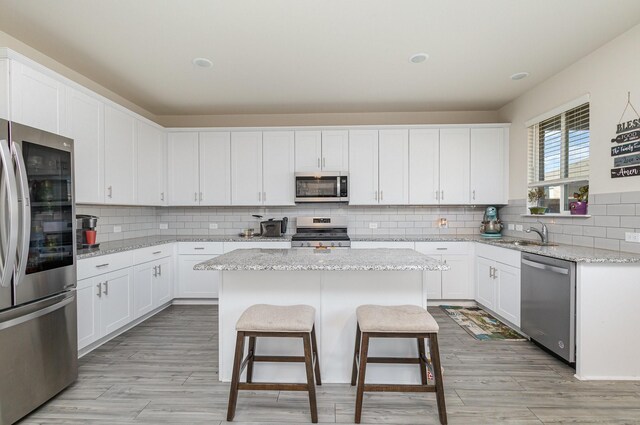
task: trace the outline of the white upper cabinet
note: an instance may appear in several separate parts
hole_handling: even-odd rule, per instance
[[[200,205],[215,206],[231,204],[231,137],[230,132],[201,132],[199,136],[199,159],[200,181]]]
[[[349,134],[349,203],[352,205],[367,205],[378,204],[379,195],[378,178],[378,130],[351,130]]]
[[[77,203],[104,204],[105,187],[104,182],[104,104],[98,100],[72,88],[67,88],[66,98],[67,102],[67,128],[70,136],[74,141],[75,196]]]
[[[409,200],[409,155],[408,130],[392,130],[379,130],[379,204],[398,205],[407,204]]]
[[[294,131],[267,131],[263,133],[262,147],[263,173],[263,192],[262,201],[263,205],[295,205],[295,181],[294,176],[295,164]]]
[[[65,124],[65,87],[63,83],[28,66],[13,60],[9,63],[11,68],[10,76],[11,110],[10,117],[12,121],[57,134],[68,135],[64,130]]]
[[[168,195],[169,205],[178,205],[182,206],[199,205],[199,169],[198,165],[199,153],[199,136],[197,132],[176,132],[168,134]]]
[[[409,135],[409,204],[427,205],[439,203],[440,175],[439,148],[439,129],[411,129]]]
[[[470,128],[446,128],[440,130],[440,204],[454,205],[457,204],[468,204],[470,200],[469,183]]]
[[[5,59],[0,59],[0,119],[9,120],[9,92],[10,94],[9,85],[9,60]]]
[[[505,154],[505,128],[472,128],[470,135],[470,175],[471,203],[486,204],[507,204],[507,183],[508,177],[505,164],[507,160]]]
[[[295,172],[319,172],[322,168],[322,135],[321,131],[295,131]]]
[[[166,166],[165,154],[166,152],[166,135],[164,131],[147,123],[137,120],[137,184],[138,204],[142,205],[159,206],[166,204],[165,174]]]
[[[333,131],[295,131],[295,172],[348,172],[348,150],[349,132],[346,130],[337,130]]]
[[[105,187],[106,191],[105,202],[109,204],[126,205],[135,203],[136,197],[136,183],[137,177],[135,172],[137,160],[135,142],[136,130],[136,119],[131,115],[110,106],[105,106]]]
[[[349,130],[328,130],[326,131],[322,131],[322,155],[321,159],[322,171],[331,172],[347,172],[349,168]]]
[[[231,193],[232,205],[262,205],[263,201],[262,172],[263,155],[262,144],[262,132],[258,131],[250,131],[246,132],[232,132],[231,137],[231,157],[232,189]]]

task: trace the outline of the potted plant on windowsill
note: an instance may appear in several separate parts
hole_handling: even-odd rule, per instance
[[[576,201],[569,203],[571,215],[586,215],[588,206],[589,185],[579,187],[578,192],[574,192],[573,196]]]
[[[545,198],[545,192],[543,187],[537,187],[529,189],[528,196],[529,203],[535,206],[529,208],[531,214],[538,215],[542,215],[546,213],[547,207],[540,205]]]

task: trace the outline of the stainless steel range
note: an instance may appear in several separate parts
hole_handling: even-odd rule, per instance
[[[351,246],[350,239],[347,233],[347,217],[297,217],[297,232],[292,238],[292,247],[310,247],[347,248]]]

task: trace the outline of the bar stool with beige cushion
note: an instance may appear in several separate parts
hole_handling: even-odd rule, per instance
[[[239,390],[249,390],[254,391],[267,390],[298,391],[308,391],[312,422],[317,423],[317,407],[315,391],[315,385],[321,385],[321,380],[315,332],[315,310],[312,306],[302,305],[280,306],[273,305],[259,304],[250,307],[243,312],[236,325],[237,336],[227,416],[227,421],[232,421],[235,415],[236,405]],[[306,367],[307,383],[256,383],[252,382],[254,362],[304,362]],[[301,338],[304,346],[304,356],[277,356],[255,355],[257,337]],[[245,338],[249,337],[248,354],[243,361]],[[240,377],[246,366],[247,371],[245,384],[240,382]]]
[[[355,416],[355,422],[360,424],[364,392],[435,392],[438,406],[439,417],[441,424],[447,424],[447,420],[442,375],[437,336],[439,329],[438,325],[434,318],[422,307],[410,305],[391,306],[369,305],[362,305],[357,308],[356,312],[358,325],[356,334],[351,385],[357,385],[357,392]],[[421,384],[417,385],[405,384],[365,384],[365,378],[367,363],[419,364],[421,379]],[[418,358],[376,357],[368,357],[369,343],[370,338],[417,338]],[[425,351],[425,338],[429,338],[432,367]],[[428,384],[427,368],[431,369],[436,384]]]

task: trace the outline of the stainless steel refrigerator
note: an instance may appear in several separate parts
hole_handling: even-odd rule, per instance
[[[0,119],[0,424],[14,423],[65,388],[77,378],[76,270],[75,215],[73,180],[73,141],[67,138]]]

